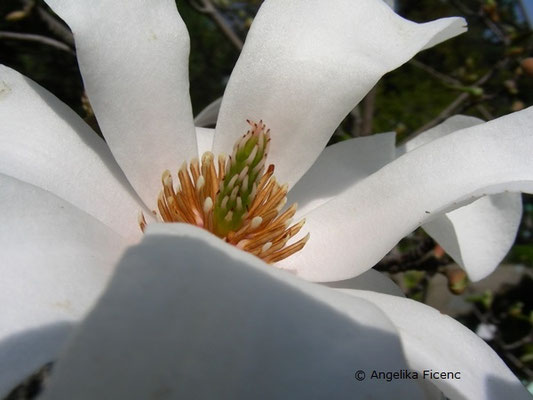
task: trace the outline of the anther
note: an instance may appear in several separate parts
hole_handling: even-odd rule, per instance
[[[203,210],[206,215],[213,207],[213,199],[212,201],[211,197],[207,197],[204,202],[203,206]]]
[[[253,230],[260,226],[263,220],[262,217],[258,216],[257,216],[253,218],[250,226],[252,230]]]
[[[272,242],[268,242],[264,244],[261,249],[261,252],[265,252],[271,248],[272,244]]]
[[[198,190],[202,189],[205,184],[205,178],[203,176],[199,176],[196,182],[196,189]]]
[[[226,222],[230,222],[232,220],[233,216],[233,212],[231,211],[229,211],[226,215],[224,219]]]
[[[243,170],[239,173],[238,178],[238,179],[241,183],[243,181],[245,177],[247,177],[249,166],[248,168],[248,164],[247,166],[245,166]]]
[[[229,197],[227,196],[225,196],[222,201],[221,203],[221,207],[222,209],[226,209],[228,201],[229,201]]]
[[[231,179],[229,183],[228,184],[228,189],[232,189],[234,186],[238,178],[238,175],[234,175]]]
[[[255,145],[252,151],[247,159],[246,158],[245,164],[247,165],[251,165],[257,154],[258,150],[258,145]]]
[[[308,235],[292,244],[288,244],[289,240],[299,232],[306,220],[291,225],[297,206],[294,204],[282,212],[287,202],[288,186],[279,184],[274,176],[274,166],[266,164],[266,159],[270,145],[270,131],[261,120],[257,123],[247,120],[251,128],[235,143],[232,156],[219,155],[215,163],[212,152],[205,152],[201,158],[201,163],[195,158],[189,164],[183,163],[178,171],[175,184],[168,169],[161,175],[162,189],[157,198],[158,213],[162,221],[187,223],[202,227],[237,247],[261,258],[266,262],[273,263],[283,259],[303,248],[309,237]],[[147,223],[143,214],[139,212],[138,221],[141,230],[145,230]]]
[[[237,186],[232,190],[229,201],[233,203],[236,199],[240,187],[238,186]]]
[[[252,172],[254,175],[258,174],[263,167],[264,167],[265,163],[265,159],[264,158],[253,168]]]

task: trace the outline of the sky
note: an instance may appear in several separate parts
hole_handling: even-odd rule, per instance
[[[529,15],[529,20],[533,22],[533,0],[523,0],[524,5],[526,8]]]

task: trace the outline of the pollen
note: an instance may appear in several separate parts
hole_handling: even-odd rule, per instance
[[[258,123],[247,121],[251,128],[235,143],[231,156],[220,155],[216,158],[210,151],[202,155],[201,160],[195,159],[183,164],[177,173],[176,183],[167,169],[162,175],[162,189],[157,199],[158,209],[158,216],[162,222],[178,222],[191,224],[207,230],[229,243],[262,259],[268,263],[278,262],[301,250],[309,240],[309,234],[293,243],[289,243],[294,236],[298,234],[306,220],[290,224],[298,207],[295,203],[284,210],[287,200],[288,186],[279,184],[274,176],[274,165],[265,166],[270,144],[270,131],[262,121]],[[147,225],[144,215],[139,213],[138,222],[143,233]]]

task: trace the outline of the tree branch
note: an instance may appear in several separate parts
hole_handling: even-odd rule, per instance
[[[12,32],[0,31],[0,39],[7,39],[34,42],[47,45],[74,55],[75,53],[69,46],[57,40],[43,36],[34,34],[29,34]]]
[[[416,248],[403,254],[393,254],[387,256],[374,267],[375,270],[391,273],[397,273],[412,270],[419,270],[436,272],[440,267],[449,263],[448,257],[436,258],[433,253],[436,244],[432,238],[427,237],[422,240]]]
[[[360,136],[367,136],[372,133],[375,104],[377,94],[377,90],[376,86],[370,90],[364,98],[362,102],[363,110],[362,120],[361,127]]]
[[[64,42],[70,46],[70,48],[74,48],[74,40],[72,32],[61,22],[55,17],[46,10],[40,5],[36,5],[35,8],[37,13],[40,18],[47,26],[50,31],[61,38]],[[34,4],[34,0],[23,0],[23,4],[27,7],[33,7]]]
[[[210,0],[198,0],[198,2],[195,0],[189,0],[190,5],[199,12],[208,15],[212,19],[222,32],[230,41],[237,49],[241,50],[243,46],[243,42],[233,30],[228,22],[224,18],[218,10],[213,4]]]
[[[435,126],[449,117],[456,113],[457,110],[464,102],[470,98],[470,94],[463,92],[458,96],[443,110],[433,119],[418,129],[406,138],[403,142],[406,142],[412,139],[421,133]]]
[[[460,81],[452,77],[448,76],[421,62],[415,59],[410,59],[409,64],[424,71],[435,78],[449,85],[458,86],[463,85]]]

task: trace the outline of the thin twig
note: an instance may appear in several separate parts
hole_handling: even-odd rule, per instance
[[[424,238],[416,248],[403,254],[389,254],[373,268],[377,270],[392,273],[397,273],[411,270],[436,271],[441,267],[449,263],[449,259],[445,257],[438,259],[434,256],[433,250],[435,246],[435,243],[433,239],[428,237],[429,238]]]
[[[460,81],[452,77],[448,76],[421,62],[415,59],[413,59],[408,62],[415,67],[420,69],[426,72],[430,75],[441,81],[450,85],[459,86],[463,84]]]
[[[367,94],[364,98],[362,102],[363,109],[360,136],[367,136],[372,133],[375,105],[377,93],[377,89],[375,85]]]
[[[456,7],[462,14],[472,16],[477,15],[476,13],[464,5],[463,1],[461,0],[451,0],[452,5]]]
[[[497,333],[494,337],[494,342],[500,349],[506,359],[510,362],[530,379],[533,379],[533,371],[527,366],[517,357],[512,353],[508,347],[509,345],[505,343],[501,336],[501,332],[497,332]],[[530,343],[526,337],[526,341],[524,344]]]
[[[352,137],[356,137],[360,136],[361,129],[362,123],[361,108],[359,103],[355,108],[354,107],[350,113],[350,115],[352,124],[350,129],[350,133]]]
[[[508,37],[500,27],[487,16],[483,15],[482,19],[490,30],[503,42],[505,46],[509,46],[511,42],[510,38]]]
[[[512,343],[506,344],[502,344],[502,348],[507,351],[516,349],[529,344],[533,342],[533,331],[530,332],[530,333],[518,340]]]
[[[511,363],[530,379],[533,379],[533,371],[528,367],[517,357],[510,350],[515,350],[523,345],[530,343],[531,339],[531,332],[520,340],[514,343],[508,344],[502,339],[500,330],[501,320],[495,316],[491,308],[487,309],[483,314],[476,306],[472,308],[473,313],[481,323],[497,325],[498,329],[493,338],[494,345],[499,348],[499,354],[502,354],[504,359]]]
[[[494,117],[487,109],[484,105],[480,104],[476,105],[476,107],[477,111],[478,110],[485,120],[489,121],[490,120],[494,119]]]
[[[462,1],[451,0],[451,3],[465,15],[475,16],[481,20],[507,47],[511,43],[509,37],[505,35],[504,31],[494,22],[488,17],[483,8],[479,8],[478,12],[475,12],[464,5]]]
[[[34,34],[30,34],[13,32],[0,31],[0,39],[8,39],[25,41],[34,42],[47,45],[69,53],[71,54],[75,54],[73,50],[67,45],[57,40],[43,36]]]
[[[443,110],[433,119],[405,138],[403,142],[406,142],[412,139],[422,132],[435,126],[457,112],[466,101],[471,98],[470,93],[464,92],[460,94]],[[490,70],[470,87],[480,87],[484,84],[494,75],[496,71],[505,68],[509,62],[509,58],[505,58],[501,60]]]
[[[243,42],[233,30],[228,22],[224,18],[218,10],[213,4],[210,0],[198,0],[198,2],[195,0],[189,0],[189,2],[193,8],[195,8],[199,12],[207,15],[212,19],[222,32],[231,42],[238,50],[241,50],[243,46]]]
[[[452,102],[433,119],[418,129],[406,138],[404,142],[411,140],[419,134],[435,126],[449,117],[456,113],[457,109],[467,100],[470,98],[470,94],[463,92],[456,97]]]
[[[37,4],[36,11],[41,20],[45,23],[50,31],[61,38],[62,40],[72,48],[74,47],[74,38],[72,32],[60,21],[41,6]],[[34,1],[30,0],[24,0],[24,5],[28,6]]]

